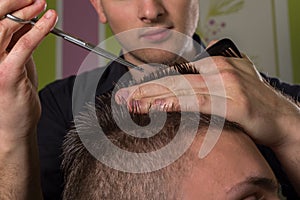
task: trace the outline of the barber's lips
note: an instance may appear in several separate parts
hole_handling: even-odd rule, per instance
[[[140,39],[141,38],[147,41],[157,43],[157,42],[161,42],[167,39],[168,39],[172,32],[170,28],[155,28],[146,31],[140,35]]]

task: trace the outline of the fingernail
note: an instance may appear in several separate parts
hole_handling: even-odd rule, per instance
[[[46,15],[44,15],[46,19],[48,19],[52,17],[53,15],[53,11],[52,10],[48,10],[45,14]]]
[[[43,10],[44,11],[46,11],[47,7],[47,3],[45,3]]]

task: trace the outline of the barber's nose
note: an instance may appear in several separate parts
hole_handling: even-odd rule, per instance
[[[138,11],[139,9],[138,17],[145,23],[152,23],[158,21],[160,17],[164,15],[166,11],[165,10],[162,0],[138,0],[139,2],[139,6]]]

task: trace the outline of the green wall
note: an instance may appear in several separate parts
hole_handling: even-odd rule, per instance
[[[299,13],[300,5],[300,1],[298,0],[289,0],[289,4],[290,24],[290,28],[291,42],[292,58],[293,66],[293,70],[294,82],[296,83],[300,83],[300,49],[299,51],[300,45],[300,27],[299,23],[300,19],[300,11]]]
[[[39,89],[43,88],[45,85],[55,80],[56,78],[56,40],[55,36],[51,34],[49,34],[43,41],[35,51],[33,55],[36,64],[38,76],[39,84]],[[47,9],[55,9],[56,7],[56,1],[52,0],[48,0],[47,3]]]

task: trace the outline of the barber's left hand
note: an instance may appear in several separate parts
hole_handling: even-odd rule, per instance
[[[242,59],[238,58],[227,58],[222,56],[206,58],[193,63],[201,74],[194,74],[171,76],[162,78],[131,87],[122,89],[117,92],[116,97],[117,103],[127,103],[129,109],[134,109],[135,112],[146,113],[153,109],[159,109],[167,111],[198,111],[205,113],[223,116],[227,119],[241,124],[256,142],[271,147],[275,148],[286,141],[292,140],[293,136],[289,135],[289,129],[292,127],[297,128],[300,118],[299,108],[288,99],[264,82],[252,62],[245,56]],[[222,105],[226,107],[226,111]],[[195,96],[197,100],[195,103]]]

